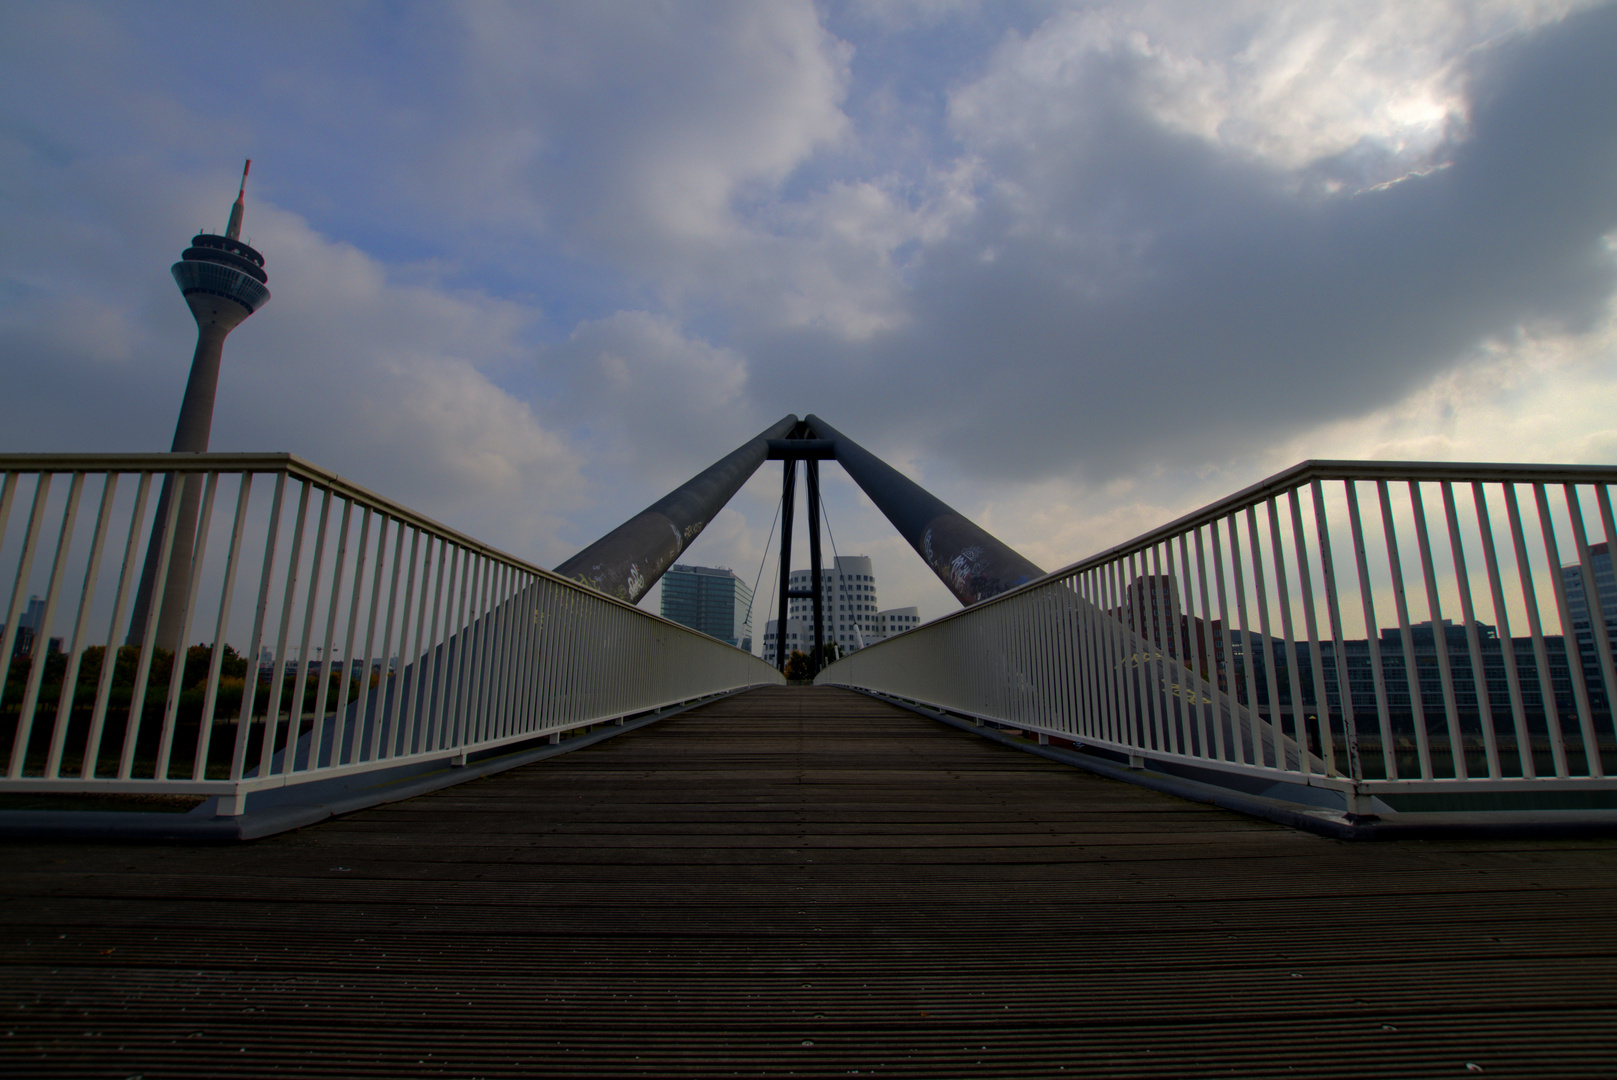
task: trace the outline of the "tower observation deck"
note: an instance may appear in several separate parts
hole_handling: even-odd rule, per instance
[[[171,268],[173,276],[195,312],[198,304],[212,302],[191,297],[216,297],[235,301],[250,314],[270,299],[263,255],[238,238],[205,233],[193,237],[191,246],[182,253],[182,260]]]
[[[245,186],[251,163],[248,159],[224,234],[198,233],[170,270],[198,325],[198,339],[172,445],[171,452],[201,453],[207,451],[224,339],[229,333],[270,299],[264,256],[241,239]],[[150,618],[152,596],[160,576],[165,580],[164,599],[156,625],[156,645],[177,651],[183,624],[183,599],[188,582],[201,489],[201,479],[193,476],[183,481],[166,575],[159,575],[174,478],[165,479],[137,594],[127,640],[131,644],[142,644]]]

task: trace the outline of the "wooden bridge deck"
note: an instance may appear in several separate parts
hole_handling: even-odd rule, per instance
[[[0,848],[0,1073],[9,1076],[1043,1076],[1617,1076],[1617,841],[1348,843],[1300,833],[1085,774],[840,690],[754,691],[558,759],[252,844],[227,847],[13,843]]]

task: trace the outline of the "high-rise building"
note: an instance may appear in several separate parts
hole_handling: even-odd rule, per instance
[[[1178,582],[1172,573],[1139,575],[1127,586],[1124,605],[1118,612],[1127,627],[1156,646],[1173,655],[1186,666],[1206,674],[1210,652],[1214,671],[1223,672],[1225,668],[1225,628],[1222,620],[1210,621],[1185,613],[1182,609]]]
[[[1613,636],[1617,638],[1617,578],[1614,574],[1613,560],[1607,542],[1589,545],[1590,561],[1595,577],[1595,586],[1601,614]],[[1592,626],[1590,606],[1580,565],[1562,566],[1561,571],[1572,627],[1581,639],[1589,636]]]
[[[885,609],[878,613],[877,634],[883,639],[914,629],[920,622],[918,607],[908,606],[899,608]]]
[[[237,326],[270,299],[264,256],[240,239],[244,210],[244,191],[251,160],[247,161],[224,235],[199,233],[170,269],[198,325],[198,338],[170,452],[200,453],[207,451],[224,338]],[[182,480],[173,543],[155,634],[156,645],[169,650],[179,649],[202,484],[200,473]],[[174,493],[172,476],[164,481],[132,615],[127,643],[143,643],[165,538],[164,527]]]
[[[30,595],[25,608],[19,615],[12,656],[32,656],[34,644],[45,631],[44,620],[45,603],[36,595]],[[49,652],[61,652],[62,637],[48,638]],[[0,621],[0,636],[4,635],[6,624]]]
[[[750,652],[752,647],[752,625],[751,618],[752,590],[729,569],[675,564],[661,578],[661,613],[663,617],[719,639]]]
[[[866,633],[862,631],[858,635],[866,646],[914,628],[920,624],[918,608],[911,606],[884,610],[877,613],[876,624],[879,629]],[[813,647],[813,634],[812,619],[789,618],[786,645],[789,654],[794,650],[809,654]],[[763,658],[770,664],[777,664],[775,649],[776,645],[777,620],[767,620],[763,644]],[[843,654],[856,651],[859,646],[841,646],[837,638],[828,636],[826,640],[838,644]]]
[[[822,604],[825,622],[825,642],[837,644],[845,654],[920,624],[918,609],[914,607],[881,609],[871,559],[866,556],[837,556],[832,567],[822,570]],[[813,623],[813,601],[809,598],[794,598],[789,602],[788,617],[789,625],[800,621],[807,629],[805,652],[812,651]],[[792,590],[810,589],[811,570],[798,570],[789,575]]]
[[[785,643],[786,654],[788,658],[793,651],[801,652],[806,655],[813,650],[813,636],[812,623],[789,617]],[[778,620],[771,619],[767,621],[763,642],[763,660],[773,666],[779,666],[777,647]]]
[[[1605,684],[1601,674],[1600,650],[1595,637],[1594,618],[1581,564],[1560,567],[1571,625],[1565,629],[1576,639],[1583,664],[1586,683],[1594,697],[1604,700],[1599,688]],[[1617,579],[1608,542],[1589,544],[1590,564],[1594,574],[1595,596],[1606,632],[1606,642],[1617,647]]]

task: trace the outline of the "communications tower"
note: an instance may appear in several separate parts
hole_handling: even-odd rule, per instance
[[[244,210],[245,184],[251,164],[250,158],[244,167],[241,185],[224,234],[199,233],[170,269],[197,323],[198,337],[171,451],[197,453],[207,451],[223,344],[228,333],[270,299],[264,256],[240,239]],[[165,578],[163,601],[156,626],[155,643],[163,649],[180,649],[185,597],[188,591],[202,483],[201,475],[191,475],[182,482],[171,558]],[[164,526],[169,510],[174,477],[164,481],[126,642],[137,645],[143,642],[165,541]]]

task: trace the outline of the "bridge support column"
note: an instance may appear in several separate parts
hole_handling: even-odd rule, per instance
[[[823,617],[824,581],[820,536],[820,511],[819,460],[811,458],[804,461],[808,504],[808,517],[812,598],[812,615],[814,627],[814,649],[810,664],[811,675],[817,674],[824,665],[825,638]]]
[[[779,562],[779,601],[776,640],[777,652],[777,668],[783,672],[788,658],[787,638],[790,591],[790,566],[796,483],[796,458],[785,460],[783,470],[782,535]]]
[[[823,580],[824,576],[820,540],[820,512],[819,461],[834,458],[834,445],[828,441],[808,437],[806,425],[800,423],[793,428],[789,437],[768,440],[768,459],[784,461],[784,476],[780,562],[780,600],[777,624],[777,660],[779,669],[784,671],[787,654],[785,643],[790,599],[810,599],[812,603],[813,643],[810,654],[810,677],[822,669],[825,641]],[[796,465],[799,460],[804,461],[807,490],[810,561],[810,588],[793,590],[790,586],[790,571],[793,525],[795,513]]]

